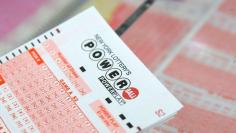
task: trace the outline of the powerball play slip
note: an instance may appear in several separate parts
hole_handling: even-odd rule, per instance
[[[92,7],[62,24],[32,40],[2,57],[0,63],[0,133],[32,133],[30,132],[52,133],[135,133],[162,122],[170,118],[178,112],[182,107],[181,103],[161,84],[130,50],[108,25],[95,9]]]

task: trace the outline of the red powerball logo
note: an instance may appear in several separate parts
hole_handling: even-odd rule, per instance
[[[131,87],[123,91],[122,95],[125,99],[129,100],[134,99],[139,95],[139,92],[137,88]]]

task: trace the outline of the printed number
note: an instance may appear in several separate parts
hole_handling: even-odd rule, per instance
[[[157,109],[159,110],[155,111],[155,113],[159,118],[165,116],[166,114],[164,110],[162,109]]]

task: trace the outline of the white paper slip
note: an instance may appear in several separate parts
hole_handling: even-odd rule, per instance
[[[142,63],[129,49],[124,43],[114,32],[94,8],[90,8],[53,29],[25,44],[1,58],[0,77],[0,132],[4,131],[14,133],[28,132],[57,133],[93,133],[97,132],[104,133],[108,132],[117,133],[130,133],[137,132],[171,117],[183,107],[176,99],[152,74]]]

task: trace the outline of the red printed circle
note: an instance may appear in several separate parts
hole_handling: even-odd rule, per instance
[[[139,92],[137,88],[131,87],[123,91],[122,95],[125,99],[130,100],[136,98],[139,94]]]

